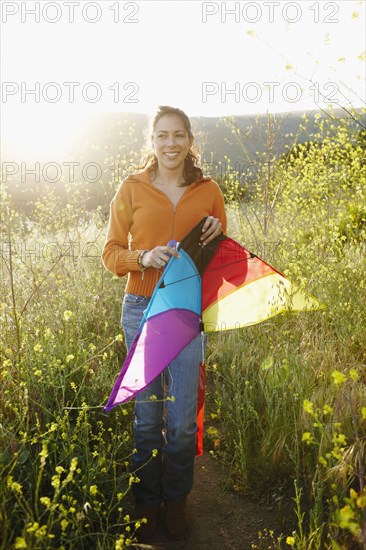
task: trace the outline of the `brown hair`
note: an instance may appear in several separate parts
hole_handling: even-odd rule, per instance
[[[191,123],[187,115],[181,109],[168,106],[159,106],[157,111],[151,120],[147,132],[147,148],[151,150],[145,155],[140,164],[139,169],[144,169],[149,167],[152,172],[156,172],[158,165],[157,157],[151,148],[152,136],[157,123],[163,116],[172,114],[180,117],[190,138],[194,138],[191,127]],[[183,175],[185,182],[179,186],[187,186],[196,181],[200,180],[203,176],[202,170],[196,165],[198,158],[198,150],[193,146],[191,146],[185,159]]]

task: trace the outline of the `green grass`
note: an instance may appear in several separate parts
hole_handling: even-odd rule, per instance
[[[365,341],[366,266],[364,212],[348,205],[365,204],[364,151],[353,127],[344,122],[340,130],[321,124],[316,146],[309,145],[284,163],[283,158],[274,163],[270,175],[257,171],[259,181],[243,203],[234,173],[223,183],[228,199],[230,235],[241,241],[326,305],[323,311],[281,315],[256,326],[210,337],[208,359],[214,390],[209,393],[206,433],[214,442],[214,450],[227,465],[228,483],[238,491],[269,491],[274,500],[280,500],[282,491],[293,498],[293,518],[272,548],[343,549],[365,545],[366,495],[364,486],[366,438]],[[2,539],[0,548],[119,549],[133,545],[137,526],[130,517],[130,489],[135,480],[128,468],[132,451],[132,403],[106,414],[102,411],[125,354],[119,321],[124,282],[106,273],[99,259],[106,225],[100,211],[86,212],[81,195],[71,196],[70,203],[61,209],[51,191],[43,201],[40,197],[31,220],[11,205],[7,196],[3,195],[0,321],[2,325],[0,387],[0,519]]]
[[[274,165],[270,179],[259,176],[256,189],[249,204],[231,203],[229,215],[233,235],[245,245],[250,241],[252,249],[282,272],[292,281],[318,298],[326,307],[321,311],[282,315],[255,326],[226,335],[220,334],[212,339],[210,362],[216,392],[212,405],[213,414],[220,426],[219,434],[213,432],[221,457],[230,467],[233,484],[245,491],[271,490],[274,496],[280,487],[292,487],[297,528],[289,537],[287,546],[303,549],[366,547],[365,447],[366,441],[365,339],[366,267],[366,234],[361,209],[350,209],[349,204],[366,204],[364,151],[355,138],[354,129],[344,120],[338,131],[330,124],[319,129],[322,144],[308,147],[307,154],[296,157],[284,167],[281,161]],[[235,179],[225,183],[235,191]],[[352,223],[351,231],[345,232],[345,222]]]

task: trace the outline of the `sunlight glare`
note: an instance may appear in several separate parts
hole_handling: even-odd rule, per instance
[[[81,136],[86,134],[88,130],[90,114],[79,110],[71,109],[57,108],[53,105],[48,108],[44,106],[27,106],[21,105],[15,110],[7,108],[4,112],[1,132],[2,136],[3,150],[8,154],[14,153],[31,157],[62,156],[71,151],[80,140]]]

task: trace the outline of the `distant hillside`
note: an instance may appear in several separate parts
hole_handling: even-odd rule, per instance
[[[272,150],[274,154],[281,154],[296,143],[302,143],[310,139],[309,137],[315,130],[314,120],[317,114],[324,118],[328,115],[320,111],[314,110],[306,113],[308,120],[305,131],[302,111],[276,114],[272,120],[272,130],[269,132],[267,115],[247,115],[231,117],[239,130],[242,146],[232,131],[228,118],[216,117],[191,117],[196,144],[201,152],[201,160],[210,163],[207,172],[211,175],[225,171],[226,158],[230,159],[232,167],[243,172],[257,153],[263,152],[267,147],[268,136],[272,132]],[[93,208],[98,204],[107,204],[116,186],[132,169],[132,165],[126,165],[126,159],[140,159],[145,140],[144,132],[148,121],[147,115],[130,113],[104,113],[92,117],[87,132],[77,148],[70,150],[60,158],[52,157],[52,162],[58,162],[61,166],[67,162],[76,162],[80,165],[74,169],[75,182],[85,181],[81,168],[89,163],[96,163],[100,168],[100,178],[93,182],[89,190],[88,207]],[[15,203],[26,208],[27,201],[36,199],[42,191],[42,175],[39,184],[35,185],[31,177],[22,182],[18,174],[8,180],[8,187]],[[61,196],[65,195],[63,181],[67,181],[68,171],[64,171],[62,180],[54,184]],[[338,118],[350,116],[339,108],[332,115]],[[21,162],[22,159],[11,157],[13,161]],[[220,171],[217,167],[220,162],[224,163]],[[42,163],[51,162],[46,157]],[[5,154],[2,161],[7,160]],[[2,149],[6,150],[6,143]]]
[[[245,144],[250,154],[261,152],[265,149],[268,130],[268,117],[265,113],[261,115],[244,115],[232,117],[191,117],[195,137],[195,141],[202,153],[202,160],[211,161],[224,161],[225,157],[230,158],[232,162],[247,162],[245,155],[230,127],[228,122],[230,118],[234,120],[237,127],[246,135]],[[105,113],[95,117],[93,137],[88,140],[90,146],[97,145],[101,148],[107,148],[112,154],[117,155],[119,146],[123,142],[129,144],[134,151],[140,151],[145,141],[144,134],[148,120],[147,115],[128,113]],[[291,112],[275,114],[273,131],[277,134],[274,143],[274,153],[284,152],[286,145],[291,145],[294,141],[294,136],[298,135],[297,141],[301,143],[309,139],[309,134],[313,133],[315,127],[314,122],[316,114],[325,119],[327,116],[323,111],[315,110],[306,112],[308,120],[307,129],[299,132],[300,126],[304,124],[303,112]],[[347,113],[339,109],[334,111],[334,116],[338,118],[348,117]],[[86,142],[82,148],[85,153],[88,148]],[[133,144],[133,137],[137,140]]]

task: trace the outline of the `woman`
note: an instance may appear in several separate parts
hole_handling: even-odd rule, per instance
[[[121,320],[127,346],[129,350],[155,286],[171,256],[179,257],[177,251],[166,244],[171,240],[180,241],[204,216],[208,217],[203,229],[201,239],[204,246],[227,229],[223,196],[218,185],[209,177],[204,177],[200,168],[195,165],[196,158],[192,149],[194,139],[189,118],[181,109],[164,106],[159,108],[152,122],[150,133],[152,152],[145,160],[140,171],[127,177],[122,183],[111,203],[110,218],[106,240],[102,254],[104,266],[118,276],[128,275]],[[165,528],[169,537],[173,539],[184,538],[188,531],[187,496],[192,487],[196,441],[196,412],[199,366],[202,355],[201,336],[192,341],[149,386],[137,396],[135,406],[135,443],[137,451],[132,458],[132,466],[141,482],[133,484],[137,517],[147,517],[147,523],[141,528],[144,540],[151,537],[156,530],[160,505],[164,503]],[[175,398],[164,401],[166,396]]]

